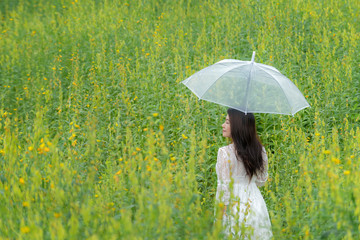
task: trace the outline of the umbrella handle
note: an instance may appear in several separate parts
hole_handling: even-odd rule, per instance
[[[255,56],[255,51],[253,51],[251,62],[254,62]]]

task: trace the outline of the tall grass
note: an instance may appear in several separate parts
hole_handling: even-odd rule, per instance
[[[311,106],[293,116],[257,114],[257,129],[269,155],[269,181],[261,190],[269,210],[275,239],[356,239],[360,238],[359,122],[360,6],[356,0],[326,1],[142,1],[83,0],[31,1],[2,0],[0,4],[0,165],[0,237],[6,239],[119,239],[217,239],[221,237],[221,225],[214,214],[216,183],[215,165],[217,149],[227,143],[221,135],[221,124],[225,119],[226,108],[199,100],[179,82],[202,68],[225,58],[249,60],[253,50],[257,52],[256,61],[274,66],[291,79],[305,95]]]

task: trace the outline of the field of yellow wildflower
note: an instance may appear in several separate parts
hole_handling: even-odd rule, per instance
[[[250,60],[252,51],[256,51],[256,61],[276,67],[296,84],[311,106],[293,116],[256,114],[258,133],[269,155],[269,180],[261,190],[269,211],[274,239],[360,239],[360,233],[360,56],[360,5],[358,0],[231,1],[223,0],[204,1],[110,0],[0,0],[0,239],[221,239],[221,223],[214,217],[216,184],[215,162],[218,148],[227,144],[220,131],[226,114],[226,108],[200,100],[180,82],[202,68],[226,58]]]

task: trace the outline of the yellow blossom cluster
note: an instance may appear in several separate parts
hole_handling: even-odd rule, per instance
[[[40,145],[37,149],[38,154],[45,154],[50,151],[50,146],[51,148],[52,144],[51,142],[47,142],[46,145],[43,138],[41,138]],[[27,150],[32,151],[33,149],[33,147],[31,146],[27,148],[29,149]]]

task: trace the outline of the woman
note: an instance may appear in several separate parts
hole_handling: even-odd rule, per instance
[[[246,239],[269,239],[272,237],[271,226],[267,209],[264,200],[258,187],[264,185],[268,177],[267,170],[267,156],[264,148],[260,142],[256,131],[254,114],[249,113],[245,114],[239,111],[232,109],[228,109],[225,123],[222,125],[223,131],[223,136],[231,139],[232,144],[219,148],[216,166],[216,171],[218,179],[216,198],[217,202],[223,202],[224,206],[222,219],[226,235],[232,234]]]

